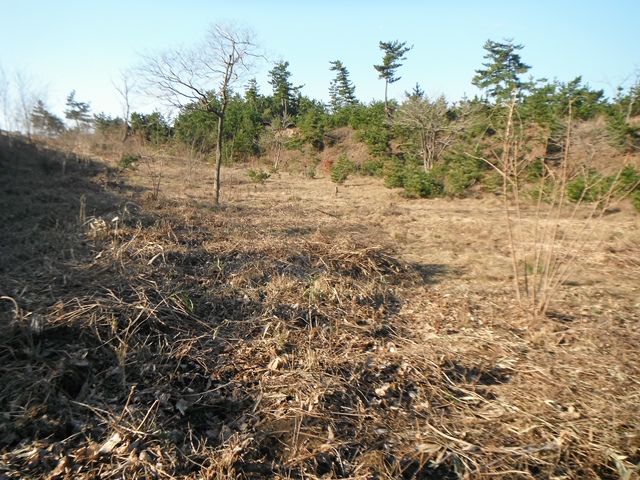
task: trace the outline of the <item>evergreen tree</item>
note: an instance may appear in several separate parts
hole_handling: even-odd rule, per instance
[[[501,103],[508,101],[514,91],[519,91],[526,85],[520,80],[520,76],[528,72],[531,67],[525,64],[521,61],[520,55],[516,52],[522,49],[523,45],[514,45],[511,40],[505,40],[505,43],[499,43],[488,39],[483,48],[488,52],[484,57],[488,61],[483,63],[484,69],[476,70],[476,76],[473,77],[472,84],[481,89],[485,89],[489,95]]]
[[[157,111],[151,114],[144,114],[135,112],[131,114],[131,131],[133,135],[137,135],[138,137],[155,145],[159,145],[167,141],[170,137],[172,133],[171,128],[161,113]]]
[[[410,99],[419,99],[417,100],[424,98],[426,94],[425,92],[417,82],[411,92],[405,92],[405,96]]]
[[[93,124],[96,131],[106,135],[112,133],[121,132],[125,124],[124,120],[118,116],[114,118],[109,115],[103,112],[94,115]]]
[[[245,88],[245,99],[249,105],[253,107],[257,110],[258,109],[258,105],[261,99],[257,82],[256,78],[251,78],[248,82]]]
[[[300,113],[296,121],[296,123],[305,142],[313,146],[316,150],[321,151],[324,147],[324,135],[327,122],[327,117],[326,106],[321,102],[316,100],[312,100],[307,97],[302,97],[300,104]]]
[[[290,62],[282,61],[277,63],[269,73],[269,83],[273,89],[273,98],[281,116],[285,118],[289,116],[296,116],[298,112],[298,105],[297,98],[302,86],[294,87],[290,80],[291,73],[288,69]]]
[[[65,117],[70,120],[74,121],[76,124],[76,129],[79,130],[88,128],[91,123],[90,109],[90,103],[80,102],[75,99],[76,90],[73,90],[67,98],[66,104],[68,108],[65,112]]]
[[[36,104],[30,116],[31,122],[36,132],[53,137],[65,131],[65,126],[63,120],[48,111],[43,101],[37,100]]]
[[[262,123],[266,112],[268,108],[268,102],[264,95],[261,95],[259,89],[256,78],[250,79],[245,87],[245,91],[244,98],[248,108],[255,112],[259,118],[260,123]]]
[[[374,65],[374,67],[379,73],[379,78],[385,80],[385,89],[384,98],[385,110],[388,116],[390,115],[388,100],[388,85],[397,81],[400,80],[400,77],[395,77],[396,70],[403,65],[399,62],[406,59],[405,54],[414,47],[406,47],[406,42],[400,42],[396,40],[391,42],[379,42],[379,48],[384,52],[383,63],[380,65]]]
[[[349,73],[345,66],[338,60],[329,62],[331,63],[330,71],[336,71],[336,76],[331,82],[329,90],[331,107],[335,111],[341,108],[357,104],[357,100],[355,94],[355,88],[349,79]]]

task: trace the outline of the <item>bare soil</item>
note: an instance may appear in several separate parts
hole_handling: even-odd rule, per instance
[[[597,234],[581,249],[579,266],[555,297],[547,317],[535,317],[519,308],[513,293],[509,247],[500,198],[492,196],[460,200],[406,200],[374,178],[353,177],[337,189],[321,171],[312,179],[282,170],[261,184],[251,183],[245,168],[224,169],[221,206],[211,204],[212,172],[207,165],[167,158],[120,173],[109,163],[87,161],[17,139],[0,138],[1,227],[0,254],[0,478],[559,478],[638,479],[640,459],[640,302],[640,217],[625,203],[605,215]],[[161,173],[159,196],[153,196],[152,174]],[[576,220],[561,218],[561,228],[574,232]],[[535,208],[524,208],[525,221],[534,221]]]

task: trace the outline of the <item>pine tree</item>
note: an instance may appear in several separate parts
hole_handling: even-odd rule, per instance
[[[37,100],[36,105],[33,110],[30,117],[32,125],[37,132],[53,137],[61,133],[66,129],[63,120],[54,114],[50,113],[47,109],[46,106],[42,100]]]
[[[488,94],[499,102],[507,102],[514,92],[521,90],[526,84],[520,80],[520,75],[525,74],[531,67],[525,64],[521,60],[520,55],[515,52],[522,49],[524,45],[514,45],[510,39],[501,44],[488,39],[483,48],[488,52],[484,57],[488,61],[482,64],[485,68],[476,70],[477,75],[475,75],[471,83],[481,89],[486,89]]]
[[[340,60],[330,62],[331,66],[330,71],[336,71],[336,76],[331,82],[329,90],[331,107],[334,111],[347,106],[352,106],[358,103],[355,94],[355,88],[349,79],[349,73]]]
[[[281,111],[280,112],[284,118],[297,115],[297,103],[296,98],[302,86],[294,87],[290,80],[291,74],[288,69],[290,62],[282,61],[277,63],[269,73],[269,83],[273,89],[273,97]]]
[[[405,54],[414,47],[406,47],[406,42],[400,42],[396,40],[391,42],[379,42],[379,48],[385,53],[382,65],[374,65],[374,67],[379,73],[379,78],[385,80],[385,91],[384,96],[385,110],[388,116],[390,115],[388,104],[388,85],[397,81],[400,80],[400,77],[395,77],[395,72],[403,64],[398,62],[406,59]]]
[[[81,102],[75,100],[75,90],[73,90],[67,98],[66,104],[68,108],[65,112],[65,117],[70,120],[75,121],[77,130],[88,127],[91,122],[90,110],[91,110],[89,103]]]

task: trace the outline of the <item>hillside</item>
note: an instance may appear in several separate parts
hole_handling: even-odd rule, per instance
[[[513,296],[508,238],[500,199],[490,194],[463,199],[407,200],[376,178],[353,176],[337,189],[320,165],[312,179],[300,168],[282,169],[261,183],[251,182],[246,167],[224,168],[220,207],[211,203],[212,167],[172,157],[119,172],[114,163],[78,157],[19,138],[0,136],[0,329],[0,478],[442,478],[543,478],[638,479],[640,428],[637,417],[640,394],[640,303],[640,217],[624,202],[604,214],[597,232],[580,251],[580,261],[546,315],[535,317],[519,308]],[[559,228],[571,233],[590,208],[586,204],[573,216],[559,218]],[[524,222],[535,219],[534,204],[522,209]]]

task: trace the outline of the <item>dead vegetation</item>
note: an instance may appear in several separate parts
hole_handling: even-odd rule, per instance
[[[112,167],[91,162],[68,162],[63,174],[60,154],[17,139],[2,138],[0,165],[2,192],[0,260],[0,410],[0,478],[442,478],[634,479],[640,471],[640,358],[638,218],[624,211],[607,216],[611,234],[585,252],[584,264],[547,317],[532,319],[519,310],[510,289],[508,249],[497,204],[489,200],[414,202],[400,199],[371,180],[354,178],[335,196],[331,182],[281,174],[258,186],[249,183],[244,171],[225,170],[220,208],[211,205],[208,169],[188,190],[184,182],[186,165],[167,162],[158,201],[148,195],[153,186],[141,170],[116,181]]]

